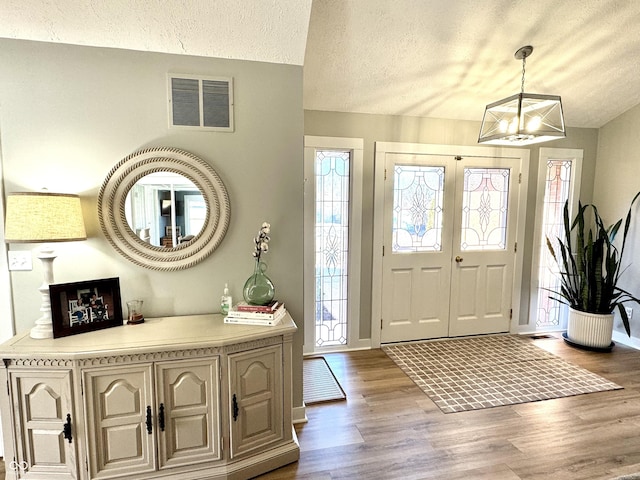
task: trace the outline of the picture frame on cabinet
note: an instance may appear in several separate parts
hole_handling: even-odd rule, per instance
[[[118,276],[113,278],[99,279],[77,282],[53,284],[49,285],[49,289],[51,304],[53,328],[53,339],[123,325],[123,320],[120,289]]]
[[[165,236],[168,237],[172,237],[173,233],[173,227],[171,226],[166,226],[165,229]],[[175,226],[176,236],[181,236],[181,226]]]

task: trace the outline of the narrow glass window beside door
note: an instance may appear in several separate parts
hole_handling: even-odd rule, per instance
[[[558,265],[553,259],[547,247],[546,239],[549,238],[554,243],[563,229],[563,211],[565,203],[570,195],[572,162],[568,160],[557,160],[549,159],[547,163],[543,212],[542,238],[540,245],[539,278],[539,285],[540,293],[538,297],[536,324],[536,328],[551,327],[559,327],[562,323],[560,303],[549,298],[549,291],[559,291]]]
[[[315,159],[315,285],[315,310],[316,346],[323,347],[347,344],[348,295],[349,225],[350,173],[350,153],[341,151],[317,151]]]

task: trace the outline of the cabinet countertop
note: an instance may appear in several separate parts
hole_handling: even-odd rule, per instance
[[[151,318],[146,318],[144,323],[135,325],[125,325],[54,339],[32,339],[27,332],[16,336],[0,345],[0,358],[22,358],[31,357],[35,354],[43,358],[60,358],[79,359],[107,355],[125,354],[135,347],[138,353],[167,351],[179,349],[192,349],[208,347],[218,347],[294,333],[298,329],[288,312],[278,324],[274,326],[261,326],[237,324],[225,324],[223,315],[217,314],[209,314]]]

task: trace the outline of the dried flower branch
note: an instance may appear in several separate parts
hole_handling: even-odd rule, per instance
[[[258,235],[254,238],[255,248],[253,253],[253,257],[257,260],[255,261],[259,263],[262,254],[268,252],[268,244],[270,240],[269,234],[270,232],[270,223],[264,222],[259,230]]]

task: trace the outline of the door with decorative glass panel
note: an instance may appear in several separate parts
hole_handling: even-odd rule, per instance
[[[384,253],[382,263],[382,343],[443,337],[505,332],[509,331],[514,268],[519,164],[512,159],[443,155],[387,153],[385,157],[384,208]]]

